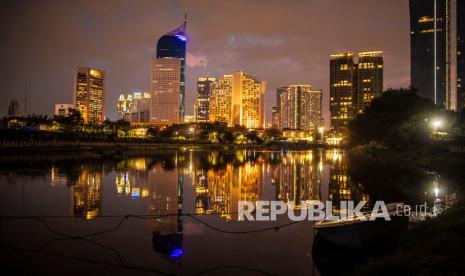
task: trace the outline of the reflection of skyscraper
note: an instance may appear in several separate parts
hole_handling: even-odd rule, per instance
[[[182,211],[182,192],[183,176],[177,169],[169,170],[163,170],[159,164],[154,170],[159,171],[149,175],[150,190],[149,203],[149,215],[158,217],[153,220],[152,226],[153,238],[153,244],[154,250],[171,258],[177,258],[183,255],[183,234],[182,219],[180,215]]]
[[[276,199],[281,200],[289,204],[290,206],[298,208],[305,202],[316,200],[320,200],[319,188],[321,181],[321,174],[318,161],[319,154],[312,151],[305,154],[301,153],[288,153],[282,157],[282,161],[276,167],[273,173],[272,180],[276,186]]]
[[[85,123],[102,124],[104,120],[104,103],[105,81],[105,72],[100,70],[93,69],[86,67],[78,67],[75,73],[74,100],[74,106],[80,113]]]
[[[338,150],[332,150],[330,151],[326,151],[326,160],[330,162],[330,172],[329,191],[328,200],[332,201],[334,214],[339,214],[341,206],[340,201],[345,201],[352,200],[356,202],[363,200],[369,201],[369,195],[363,192],[363,187],[359,187],[357,184],[352,182],[348,174],[347,161],[343,157],[342,151]]]
[[[197,122],[208,122],[209,114],[209,101],[211,88],[212,84],[217,79],[208,77],[206,78],[198,78],[197,83],[197,95],[195,107],[195,118]]]
[[[76,182],[72,187],[73,203],[73,212],[74,216],[82,216],[88,219],[91,219],[101,213],[102,196],[103,192],[102,191],[103,186],[102,179],[103,179],[101,171],[97,171],[86,167],[83,167],[80,172],[79,178]]]
[[[163,122],[167,121],[174,122],[183,121],[185,113],[185,80],[186,58],[186,45],[187,43],[186,20],[182,25],[176,29],[164,35],[158,40],[157,47],[157,55],[152,64],[152,86],[152,121]],[[168,111],[170,112],[165,119],[161,109],[163,105],[169,105]],[[177,104],[177,112],[172,111]],[[163,97],[160,98],[155,96],[160,96],[160,93]],[[177,73],[177,77],[171,75]],[[167,70],[170,72],[163,72]]]

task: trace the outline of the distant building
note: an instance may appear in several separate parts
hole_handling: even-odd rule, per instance
[[[151,100],[150,93],[142,92],[134,92],[127,95],[121,94],[118,101],[118,106],[117,106],[119,118],[129,122],[150,122],[150,112]]]
[[[463,18],[465,13],[464,0],[409,0],[410,18],[410,29],[411,33],[410,37],[411,51],[411,85],[418,90],[420,96],[431,99],[436,104],[454,110],[463,108],[465,105],[465,96],[462,83],[464,78],[465,71],[464,64],[464,33],[465,23]],[[455,65],[457,70],[452,70]]]
[[[277,88],[276,99],[276,107],[275,105],[272,109],[272,127],[277,128],[281,128],[280,125],[281,120],[280,117],[281,104],[280,102],[281,94],[287,92],[288,87],[279,87]]]
[[[8,107],[8,116],[20,116],[20,107],[19,103],[15,100],[10,100]]]
[[[152,97],[151,120],[155,122],[163,122],[170,123],[181,122],[184,120],[185,108],[185,87],[186,53],[187,36],[186,29],[186,20],[182,25],[176,29],[160,37],[157,43],[157,54],[152,63],[151,95]],[[174,113],[174,104],[177,104],[177,114]],[[174,73],[179,73],[178,77],[173,76]],[[175,96],[179,99],[174,99]],[[168,105],[165,107],[162,105]]]
[[[383,90],[383,73],[384,69],[383,60],[383,51],[358,52],[358,64],[353,53],[342,53],[331,55],[330,64],[330,118],[332,131],[340,133],[344,132],[349,121],[364,110],[371,102],[374,98],[382,94]]]
[[[184,122],[187,123],[191,123],[195,122],[195,116],[193,115],[188,115],[186,114],[184,118]]]
[[[85,123],[98,124],[102,124],[105,118],[104,115],[104,104],[105,82],[105,71],[98,70],[85,67],[78,67],[75,74],[74,97],[74,106],[80,113]]]
[[[280,123],[281,129],[286,129],[310,131],[316,133],[323,124],[322,115],[322,90],[315,90],[309,85],[292,85],[286,89],[288,90],[280,95]]]
[[[55,116],[68,116],[69,114],[70,109],[73,109],[74,107],[74,105],[72,104],[55,104],[54,113]]]
[[[249,128],[264,128],[265,120],[264,108],[265,82],[257,79],[241,71],[236,71],[225,75],[213,83],[210,95],[209,114],[209,121],[213,122],[218,121],[226,123],[230,126],[239,125]]]
[[[278,106],[274,106],[273,108],[272,106],[272,120],[271,127],[274,128],[280,128],[280,108]]]
[[[197,83],[197,95],[195,107],[195,120],[198,122],[207,122],[209,117],[209,103],[210,93],[212,85],[216,80],[216,78],[206,77],[201,77],[203,78],[198,78]]]

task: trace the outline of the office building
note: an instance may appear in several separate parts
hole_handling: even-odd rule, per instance
[[[198,122],[207,122],[209,118],[209,105],[210,93],[212,85],[216,80],[215,78],[207,77],[201,77],[203,78],[198,78],[197,83],[197,95],[195,107],[195,120]]]
[[[121,94],[118,101],[118,106],[117,106],[119,118],[129,122],[150,122],[150,112],[151,100],[150,93],[144,92],[134,92],[127,95]]]
[[[464,48],[464,35],[463,31],[465,23],[463,19],[464,9],[464,0],[409,0],[410,17],[411,59],[411,85],[418,90],[420,96],[431,99],[434,103],[445,108],[453,110],[461,109],[465,105],[463,88],[464,68],[464,58],[463,54]]]
[[[102,124],[105,118],[104,115],[104,105],[105,83],[105,71],[94,69],[87,67],[77,67],[75,74],[74,97],[74,108],[79,111],[85,123],[96,124]]]
[[[177,58],[170,58],[167,57],[163,58],[157,58],[152,61],[151,101],[151,112],[150,116],[152,122],[171,124],[181,122],[180,106],[181,80],[181,59]]]
[[[185,85],[186,53],[187,37],[186,28],[186,20],[182,25],[176,29],[164,35],[158,40],[156,58],[152,63],[152,77],[151,81],[152,111],[151,120],[155,122],[175,123],[183,121],[185,112]],[[173,114],[173,104],[177,104],[177,115]],[[180,75],[176,78],[171,75],[175,72]],[[165,104],[168,104],[168,107],[161,107]],[[165,111],[169,113],[165,115],[162,113]],[[175,96],[179,99],[174,99]]]
[[[19,103],[15,100],[10,100],[9,104],[8,105],[8,116],[20,116],[20,107]]]

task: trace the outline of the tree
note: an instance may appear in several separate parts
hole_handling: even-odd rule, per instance
[[[282,136],[282,131],[276,128],[269,128],[264,131],[263,139],[266,141],[271,141],[280,139]]]
[[[428,128],[427,124],[428,120],[441,112],[440,108],[434,105],[430,100],[419,97],[414,89],[409,89],[389,90],[385,92],[379,97],[374,99],[370,105],[365,110],[349,123],[348,131],[350,144],[364,144],[372,142],[379,142],[392,145],[413,145],[417,143],[424,143],[429,136],[426,132]]]

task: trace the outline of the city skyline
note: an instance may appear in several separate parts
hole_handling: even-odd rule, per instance
[[[271,123],[271,109],[275,100],[275,87],[289,85],[293,83],[311,83],[316,88],[323,89],[323,102],[325,121],[328,121],[328,97],[329,87],[328,58],[331,53],[350,50],[382,49],[385,54],[385,88],[396,87],[405,87],[409,85],[409,28],[408,1],[376,1],[359,1],[350,4],[338,1],[319,1],[286,5],[281,11],[283,18],[271,12],[277,8],[278,2],[270,2],[265,6],[254,3],[248,4],[252,13],[267,18],[266,22],[257,24],[256,20],[244,20],[233,14],[237,7],[227,4],[218,7],[218,14],[202,14],[202,8],[210,3],[195,5],[192,1],[170,3],[158,2],[159,9],[152,9],[153,15],[147,17],[143,16],[154,3],[122,4],[111,8],[112,12],[105,16],[110,21],[104,24],[97,11],[106,9],[105,3],[100,3],[91,10],[85,2],[80,4],[86,8],[80,13],[71,8],[72,4],[58,6],[70,19],[59,26],[51,26],[52,22],[60,19],[58,10],[50,6],[50,20],[41,20],[34,26],[25,22],[27,18],[41,18],[36,12],[39,8],[36,3],[30,3],[23,19],[4,17],[25,33],[29,33],[39,25],[46,25],[49,39],[61,43],[44,48],[45,43],[32,32],[29,38],[22,36],[7,40],[2,53],[13,52],[17,59],[5,58],[10,70],[5,75],[13,74],[2,93],[7,97],[23,103],[26,81],[28,85],[28,113],[53,114],[53,104],[72,102],[72,71],[78,64],[106,70],[107,84],[105,94],[106,116],[113,120],[117,118],[116,104],[120,94],[132,90],[149,90],[150,78],[150,60],[156,55],[153,46],[159,37],[178,26],[183,19],[184,11],[188,12],[188,26],[189,43],[187,52],[186,113],[192,116],[196,93],[196,78],[203,76],[217,76],[230,71],[241,70],[252,73],[262,80],[267,81],[266,102],[266,122]],[[375,6],[384,6],[381,13],[354,17],[354,22],[346,22],[329,13],[334,9],[351,8],[356,15]],[[299,24],[292,16],[305,13],[311,14],[309,24]],[[61,53],[69,51],[76,54],[45,64],[46,58],[53,54],[63,57]],[[37,40],[41,42],[33,49],[22,46],[21,41]],[[60,38],[72,29],[77,37],[68,42]],[[50,69],[40,70],[40,82],[35,71],[37,62]],[[87,37],[96,41],[85,47],[78,39]],[[326,30],[318,28],[318,22],[327,17]],[[131,21],[119,19],[125,16],[129,18],[137,13],[141,17]],[[354,34],[365,32],[367,39],[354,39]],[[34,54],[36,62],[26,64],[24,59]],[[343,23],[348,31],[342,35],[336,32]],[[7,38],[14,38],[10,29],[2,29]],[[222,28],[216,27],[205,29],[213,22],[221,23]],[[113,28],[120,28],[125,35],[114,34]],[[47,90],[48,102],[39,97]],[[11,5],[4,10],[15,10],[22,7]],[[90,27],[98,27],[96,31],[84,34]],[[0,113],[6,113],[6,105],[0,107]],[[127,35],[131,43],[122,43]],[[99,36],[102,32],[108,33],[108,37]],[[388,20],[394,16],[400,20]],[[42,6],[49,6],[45,1]]]

